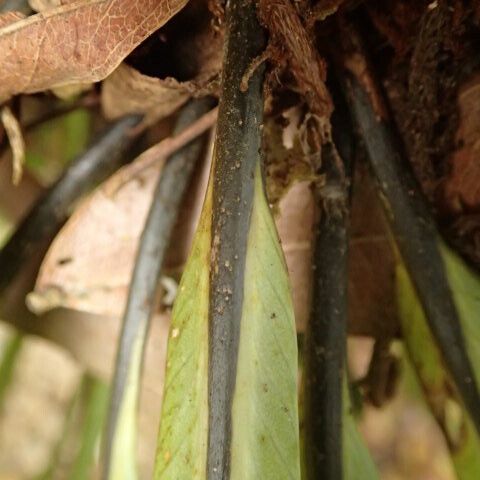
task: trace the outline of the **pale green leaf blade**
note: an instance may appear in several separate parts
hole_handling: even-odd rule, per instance
[[[473,366],[477,384],[480,384],[480,279],[479,275],[472,271],[459,256],[441,242],[441,251],[447,272],[448,279],[453,293],[455,303],[458,310],[468,353]]]
[[[298,417],[297,394],[297,345],[293,309],[287,270],[275,227],[263,190],[260,168],[257,167],[252,215],[248,240],[245,272],[244,303],[241,322],[237,374],[232,413],[232,449],[231,480],[273,479],[277,480],[288,479],[296,480],[300,478]]]
[[[144,332],[140,330],[136,338],[132,347],[132,351],[124,394],[119,409],[115,435],[112,442],[111,455],[109,463],[108,478],[111,480],[135,480],[138,478],[136,460],[137,447],[136,443],[137,433],[137,418],[138,404],[143,347]]]
[[[179,288],[179,292],[173,309],[167,356],[167,364],[161,420],[154,476],[156,480],[197,479],[205,479],[208,426],[208,324],[211,229],[211,188],[209,188],[191,251]]]

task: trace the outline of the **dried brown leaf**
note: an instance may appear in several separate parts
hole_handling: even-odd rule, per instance
[[[175,143],[181,135],[166,140],[174,140],[156,155],[157,161],[146,168],[138,169],[138,160],[142,160],[142,155],[131,164],[121,169],[101,186],[81,204],[63,228],[48,251],[39,273],[34,291],[28,295],[28,307],[37,314],[60,306],[96,314],[120,316],[124,309],[138,244],[152,199],[155,186],[165,158],[189,141],[189,137],[183,137],[183,144]],[[165,267],[173,269],[183,265],[189,250],[206,188],[209,166],[207,161],[200,173],[195,176],[196,184],[190,187],[180,213],[179,224],[173,234],[172,248],[167,254]]]
[[[101,100],[104,113],[107,118],[114,119],[130,113],[142,113],[146,115],[143,124],[150,125],[174,112],[191,97],[209,93],[215,90],[213,84],[217,72],[206,78],[200,78],[194,81],[179,82],[173,78],[161,79],[144,75],[123,62],[103,83]]]
[[[50,10],[10,24],[0,29],[0,103],[14,95],[23,92],[29,93],[70,84],[99,81],[109,75],[131,51],[153,32],[163,25],[186,4],[188,0],[84,0]]]
[[[189,99],[189,91],[180,83],[173,79],[162,80],[144,75],[123,62],[103,83],[101,98],[102,106],[105,116],[110,119],[114,119],[129,113],[147,113],[144,122],[151,125],[158,119],[168,116]]]
[[[349,319],[349,332],[354,334],[371,336],[384,339],[396,334],[398,330],[394,301],[394,277],[395,257],[391,247],[391,242],[389,236],[389,229],[378,194],[378,189],[370,175],[364,163],[358,162],[354,176],[349,253],[349,287],[348,291]]]
[[[107,118],[116,118],[129,113],[142,113],[146,115],[144,124],[152,124],[173,112],[192,96],[197,97],[217,93],[223,53],[223,33],[214,31],[211,22],[211,14],[201,2],[190,5],[169,25],[158,33],[159,43],[165,43],[176,52],[180,63],[188,65],[188,75],[173,70],[161,78],[149,76],[123,62],[104,82],[102,88],[102,107]],[[192,33],[185,33],[182,21],[188,23],[187,18],[198,18],[199,28]]]
[[[136,181],[124,183],[127,167],[115,174],[82,203],[54,241],[45,258],[38,276],[35,291],[28,296],[28,307],[36,313],[42,313],[56,307],[61,306],[97,314],[119,316],[124,309],[137,246],[148,211],[157,178],[163,164],[157,163],[138,176]]]

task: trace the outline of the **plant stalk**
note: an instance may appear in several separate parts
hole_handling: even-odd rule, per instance
[[[265,44],[264,34],[256,16],[256,2],[252,0],[231,0],[227,3],[226,18],[226,31],[221,98],[220,102],[213,169],[213,206],[209,314],[209,421],[207,463],[207,479],[212,480],[224,480],[230,477],[231,411],[235,383],[241,318],[243,305],[244,277],[247,243],[252,207],[254,188],[254,174],[259,158],[263,109],[262,85],[263,81],[263,68],[259,68],[252,73],[245,92],[240,91],[243,76],[256,57],[261,54]]]
[[[304,395],[304,447],[306,479],[313,480],[324,478],[331,480],[341,480],[343,476],[342,414],[346,348],[348,271],[347,266],[350,204],[349,198],[353,157],[353,131],[346,105],[334,94],[335,109],[331,118],[333,140],[322,147],[322,164],[320,173],[325,176],[325,185],[318,186],[315,191],[320,218],[316,225],[313,268],[312,307],[305,337]]]

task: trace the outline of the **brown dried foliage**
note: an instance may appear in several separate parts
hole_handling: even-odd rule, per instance
[[[111,73],[130,52],[152,33],[164,24],[186,4],[188,0],[98,0],[88,1],[84,0],[50,10],[22,20],[14,21],[0,29],[0,102],[4,101],[16,94],[24,92],[31,93],[63,85],[101,80]],[[13,21],[12,14],[7,19]]]

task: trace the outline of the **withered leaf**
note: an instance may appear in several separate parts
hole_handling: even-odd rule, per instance
[[[129,166],[125,167],[110,178],[81,204],[56,238],[46,256],[41,268],[34,291],[28,295],[27,302],[30,309],[39,314],[50,309],[61,306],[91,313],[116,316],[121,315],[124,308],[137,247],[158,175],[163,164],[159,163],[144,171],[135,181],[124,183]]]
[[[30,93],[64,85],[101,80],[111,73],[132,50],[153,32],[163,25],[186,4],[187,0],[85,0],[55,8],[9,24],[0,29],[0,103],[14,95],[23,92]]]
[[[215,76],[193,81],[180,82],[173,78],[161,79],[144,75],[123,62],[103,83],[101,100],[104,113],[107,118],[114,119],[130,113],[141,113],[145,114],[144,124],[150,125],[174,112],[192,96],[206,93],[210,90],[209,85]]]
[[[291,186],[280,201],[278,207],[278,214],[275,218],[277,228],[288,269],[290,279],[297,329],[303,332],[308,319],[311,303],[311,270],[314,212],[314,200],[309,181],[300,181]]]
[[[181,75],[177,72],[173,71],[160,78],[149,76],[124,63],[119,66],[113,73],[106,78],[102,85],[102,105],[105,116],[112,119],[131,113],[141,113],[145,115],[144,124],[153,124],[158,120],[169,115],[192,96],[197,97],[215,93],[218,88],[223,51],[223,32],[216,32],[211,26],[211,21],[202,21],[202,26],[199,30],[187,35],[180,41],[181,49],[175,42],[175,35],[165,33],[165,38],[173,37],[169,44],[190,68],[188,75]],[[198,2],[199,6],[187,9],[178,16],[175,21],[186,13],[200,17],[209,19],[211,14],[202,10],[202,3]],[[178,31],[183,33],[182,29],[178,26]]]

